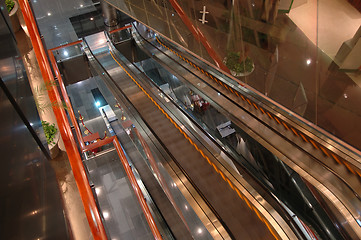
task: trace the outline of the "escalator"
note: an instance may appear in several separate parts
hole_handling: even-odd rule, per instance
[[[222,112],[228,119],[232,120],[233,128],[238,128],[237,132],[243,132],[242,139],[247,146],[248,152],[242,152],[243,158],[249,153],[258,166],[258,173],[254,173],[266,185],[271,185],[270,190],[290,206],[295,205],[301,205],[305,207],[293,207],[293,211],[303,214],[309,223],[314,222],[314,218],[322,220],[325,214],[329,216],[337,228],[341,228],[340,211],[343,219],[354,219],[343,224],[347,232],[353,232],[359,235],[359,209],[360,201],[359,196],[360,186],[357,174],[334,161],[331,161],[304,144],[299,144],[296,139],[293,143],[287,142],[287,138],[278,133],[281,128],[272,126],[265,129],[263,120],[259,116],[243,106],[232,98],[228,92],[218,88],[208,82],[195,70],[197,66],[192,63],[183,63],[178,60],[185,57],[189,59],[194,58],[189,54],[180,51],[182,58],[173,50],[167,50],[160,45],[155,38],[150,38],[151,44],[136,33],[135,37],[139,45],[148,55],[157,60],[156,67],[147,67],[143,63],[142,67],[150,78],[155,74],[148,70],[153,69],[165,68],[187,85],[187,87],[213,103],[217,111]],[[258,125],[252,120],[251,124],[245,124],[244,120],[246,115],[260,119]],[[317,230],[322,231],[327,235],[327,229],[322,222]],[[224,143],[224,148],[235,150],[235,146],[230,143]],[[257,138],[257,141],[265,143],[267,150],[251,138]],[[268,136],[273,133],[271,142],[263,136]],[[316,206],[308,212],[306,205]],[[343,238],[353,238],[344,232]],[[203,122],[199,124],[202,124],[209,128],[210,124]],[[177,46],[167,43],[172,47],[177,50]],[[323,201],[323,204],[317,203],[316,199]],[[335,206],[339,209],[333,209],[334,213],[329,213]],[[225,98],[214,97],[221,94]],[[267,133],[262,136],[262,131]],[[242,160],[242,155],[237,158]],[[338,220],[333,215],[338,215]],[[242,165],[248,165],[247,161]],[[331,199],[337,199],[334,203]],[[201,68],[207,69],[202,65]],[[254,127],[251,131],[251,125]],[[251,117],[246,120],[250,121]],[[271,150],[272,154],[267,149]]]
[[[286,239],[305,238],[303,234],[293,222],[292,217],[287,220],[287,216],[280,216],[279,211],[270,206],[265,199],[255,192],[245,179],[250,178],[246,172],[239,174],[238,169],[234,169],[222,159],[219,148],[215,148],[215,142],[207,138],[207,133],[197,127],[194,123],[186,118],[183,112],[166,97],[153,85],[145,80],[145,75],[141,72],[108,42],[103,33],[86,37],[87,46],[85,50],[91,62],[100,64],[103,70],[101,74],[109,76],[110,80],[106,80],[106,84],[110,88],[117,99],[126,99],[137,112],[138,116],[150,132],[172,158],[178,167],[185,175],[188,180],[217,218],[215,224],[220,223],[226,230],[227,234],[221,234],[221,238],[244,239]],[[270,194],[269,199],[276,200]]]

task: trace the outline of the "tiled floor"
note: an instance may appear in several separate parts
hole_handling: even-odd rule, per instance
[[[70,18],[71,17],[94,11],[96,10],[93,1],[89,0],[64,0],[60,1],[52,0],[31,0],[32,4],[41,34],[44,36],[45,43],[47,48],[49,49],[72,42],[77,41],[78,37],[71,23]]]
[[[102,213],[105,220],[109,236],[112,239],[126,239],[130,240],[137,239],[141,240],[146,239],[153,239],[153,236],[146,221],[142,211],[135,196],[126,174],[118,157],[116,151],[112,151],[112,152],[88,160],[85,163],[89,171],[90,178],[94,186]]]

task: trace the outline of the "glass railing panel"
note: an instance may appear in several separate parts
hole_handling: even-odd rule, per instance
[[[83,54],[83,51],[81,43],[80,43],[72,45],[68,46],[67,46],[57,49],[53,51],[54,56],[57,62],[69,60],[70,59]]]
[[[142,19],[143,23],[150,26],[167,38],[215,66],[216,65],[209,54],[210,50],[233,71],[224,70],[234,75],[236,80],[249,86],[265,96],[264,101],[268,102],[268,98],[286,108],[286,115],[294,114],[296,118],[304,118],[304,123],[310,125],[314,124],[358,149],[361,148],[360,142],[354,132],[359,132],[360,113],[355,103],[359,102],[360,90],[357,84],[357,74],[350,72],[356,70],[361,66],[356,55],[360,32],[359,27],[360,12],[346,2],[333,1],[329,3],[321,0],[312,2],[298,1],[247,1],[223,2],[217,1],[207,2],[177,0],[164,3],[155,1],[144,6],[143,13],[147,14],[147,19],[129,11],[127,12],[136,19]],[[151,12],[156,12],[157,7],[168,12],[169,17],[164,19],[160,27],[149,19],[153,18]],[[177,12],[166,7],[177,2],[190,21],[186,24],[183,18]],[[209,46],[196,41],[197,35],[192,33],[189,23],[206,38]],[[131,5],[130,1],[115,0],[109,0],[122,10],[123,2]],[[334,26],[347,25],[336,32],[331,30]],[[238,58],[239,62],[228,62],[229,59]],[[171,34],[169,28],[176,34]]]

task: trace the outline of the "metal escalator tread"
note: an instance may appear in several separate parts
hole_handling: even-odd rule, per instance
[[[147,97],[139,88],[131,87],[132,83],[135,87],[135,85],[129,77],[117,82],[119,86],[137,110],[141,116],[159,139],[167,148],[170,153],[186,172],[193,182],[209,202],[236,239],[272,239],[273,237],[265,225],[247,205],[237,195],[222,178],[206,161],[162,113]]]

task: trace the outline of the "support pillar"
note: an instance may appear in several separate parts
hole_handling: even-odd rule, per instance
[[[115,8],[104,0],[101,0],[100,2],[102,10],[102,14],[104,21],[105,28],[108,33],[113,30],[120,28],[120,21],[118,20],[117,9]],[[117,42],[117,39],[120,39],[120,35],[119,32],[116,32],[110,35],[111,39],[113,42]]]

